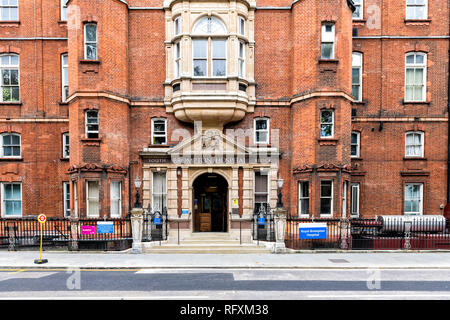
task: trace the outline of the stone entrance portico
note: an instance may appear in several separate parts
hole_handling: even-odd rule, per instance
[[[174,147],[170,148],[145,148],[140,154],[143,165],[143,207],[154,206],[152,202],[155,196],[153,178],[156,173],[165,173],[166,181],[166,191],[165,204],[167,208],[169,223],[168,243],[173,243],[190,237],[195,230],[193,215],[195,211],[194,194],[194,183],[198,177],[206,173],[219,175],[225,179],[228,186],[226,215],[226,231],[232,239],[241,239],[243,243],[252,241],[252,218],[255,198],[254,193],[255,172],[268,175],[268,201],[271,207],[275,207],[277,199],[277,190],[278,162],[279,154],[277,148],[248,148],[244,147],[218,130],[206,130],[186,139]]]

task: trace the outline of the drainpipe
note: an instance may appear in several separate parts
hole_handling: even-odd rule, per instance
[[[447,222],[450,222],[450,39],[449,41],[449,50],[448,54],[449,58],[448,67],[448,97],[447,95],[448,103],[448,111],[447,115],[448,119],[448,143],[447,166],[447,203],[444,210],[444,215],[447,219]],[[447,3],[447,9],[450,13],[450,0],[448,0]],[[449,33],[448,33],[450,36],[450,21],[448,21]]]

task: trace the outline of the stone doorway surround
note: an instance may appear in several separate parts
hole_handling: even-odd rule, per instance
[[[232,141],[218,130],[209,130],[197,134],[171,148],[145,148],[140,153],[143,166],[143,205],[146,209],[152,198],[152,172],[166,172],[167,198],[166,202],[169,222],[169,233],[168,240],[171,244],[191,236],[194,230],[193,219],[193,185],[196,178],[205,173],[214,173],[222,176],[228,182],[228,206],[227,233],[234,239],[240,239],[244,242],[252,242],[252,223],[254,196],[254,171],[262,171],[268,173],[268,196],[271,207],[276,207],[277,194],[278,161],[260,161],[258,156],[263,148],[246,148]],[[200,158],[206,154],[210,155],[211,150],[204,143],[206,137],[209,142],[212,135],[220,142],[215,150],[216,154],[228,154],[230,159],[237,159],[242,156],[239,161],[215,161],[215,163],[206,163],[202,161],[192,161],[195,157]],[[241,182],[242,188],[242,198],[240,202],[242,215],[232,212],[233,199],[239,199],[239,186]],[[279,155],[278,148],[264,148],[265,155],[269,154],[277,159]],[[189,158],[186,162],[173,155],[180,152]],[[241,167],[242,173],[242,182],[239,181],[239,171]],[[179,185],[181,189],[181,201],[178,201]],[[189,214],[181,214],[183,209]]]

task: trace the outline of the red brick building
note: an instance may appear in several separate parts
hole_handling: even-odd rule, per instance
[[[138,189],[144,208],[167,209],[170,221],[179,222],[182,232],[209,231],[232,232],[241,221],[250,221],[254,210],[268,203],[274,208],[277,198],[279,177],[284,180],[282,191],[284,205],[291,214],[307,217],[372,217],[383,214],[442,214],[447,201],[448,119],[450,1],[404,0],[295,0],[7,0],[0,4],[0,52],[2,79],[2,94],[0,116],[1,151],[0,164],[2,217],[19,217],[44,213],[49,216],[118,217],[127,215],[135,200],[135,180],[142,181]]]

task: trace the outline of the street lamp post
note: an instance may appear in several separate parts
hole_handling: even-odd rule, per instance
[[[136,190],[136,196],[135,194],[136,200],[134,206],[134,208],[142,208],[142,204],[140,202],[140,198],[139,189],[141,185],[141,181],[139,177],[140,176],[137,176],[134,182]]]
[[[278,208],[283,208],[284,206],[282,200],[282,194],[281,189],[283,185],[284,181],[280,176],[277,181],[278,189],[278,200],[276,206]]]

